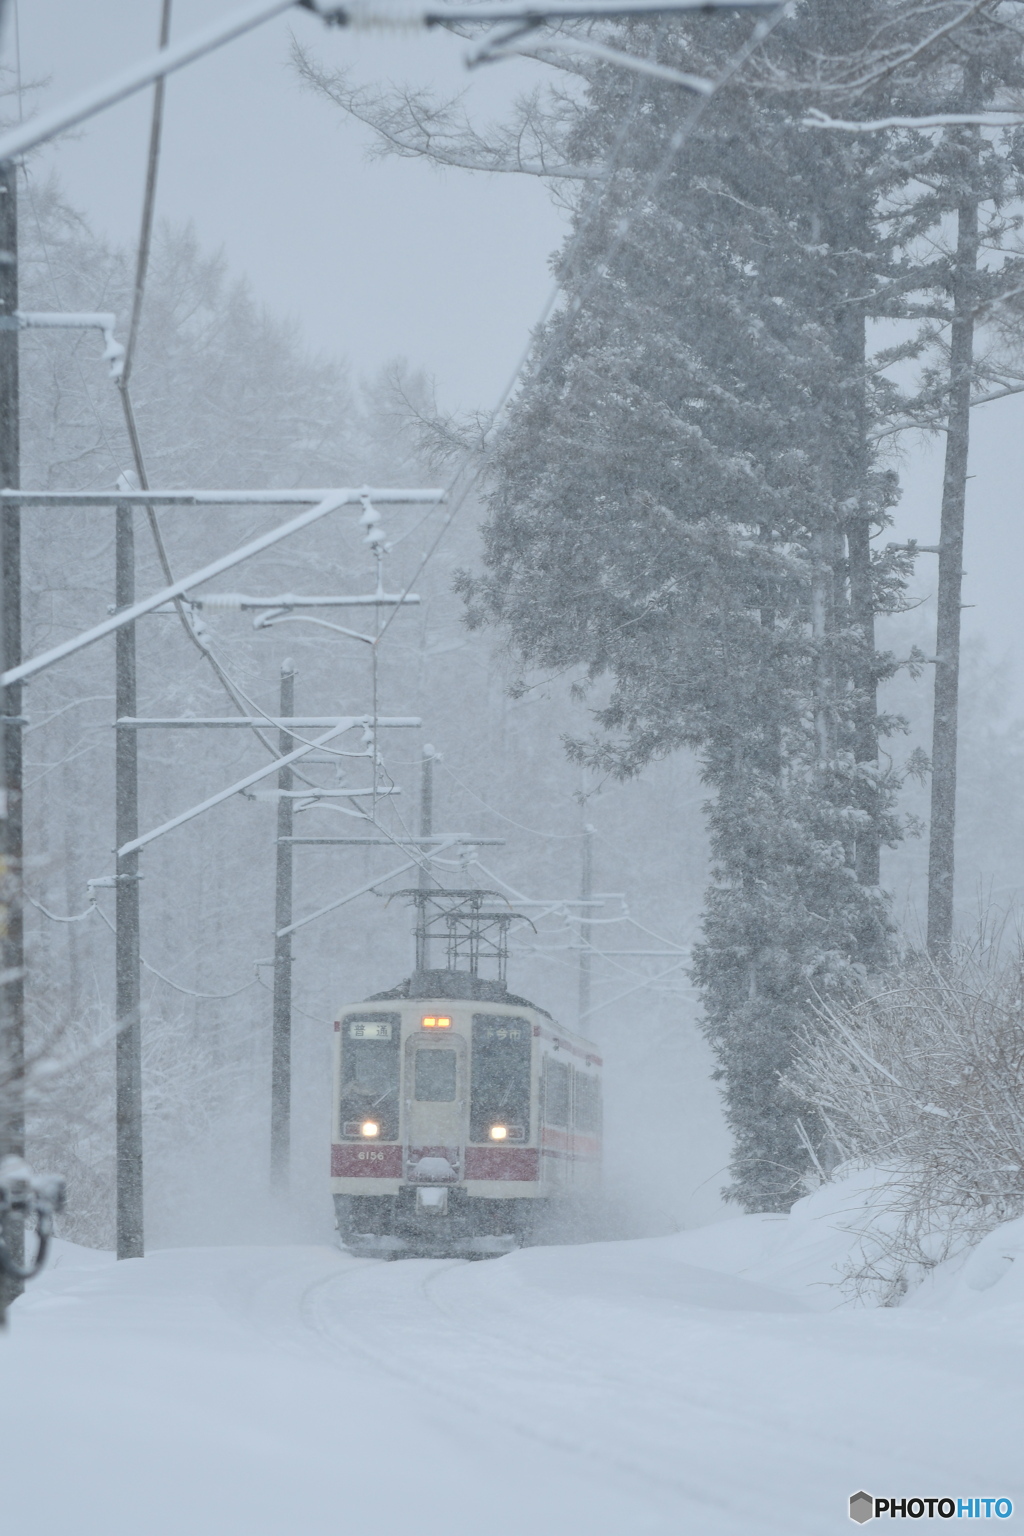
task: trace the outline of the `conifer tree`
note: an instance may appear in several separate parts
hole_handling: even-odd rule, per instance
[[[449,106],[361,97],[305,65],[306,78],[377,128],[397,152],[490,169],[548,171],[561,189],[578,177],[570,234],[557,262],[565,303],[541,334],[494,456],[484,576],[463,578],[472,621],[501,623],[526,666],[581,670],[595,707],[595,737],[567,744],[577,758],[624,776],[682,745],[698,753],[708,785],[713,874],[695,967],[736,1146],[732,1195],[750,1209],[785,1209],[827,1149],[819,1128],[802,1124],[783,1084],[810,1005],[891,958],[891,924],[879,882],[879,846],[899,837],[895,772],[879,767],[877,685],[894,663],[875,652],[875,614],[899,605],[909,562],[895,550],[872,551],[898,490],[877,446],[908,404],[885,378],[888,364],[927,352],[928,333],[869,359],[866,328],[875,319],[928,318],[915,291],[951,280],[922,274],[909,249],[912,222],[894,211],[923,203],[906,134],[817,132],[803,125],[813,105],[862,117],[915,109],[963,75],[949,38],[987,39],[997,6],[958,7],[944,0],[873,0],[853,8],[833,0],[807,0],[727,90],[715,96],[677,154],[682,109],[677,88],[584,62],[582,99],[559,94],[546,116],[535,97],[521,105],[516,133],[484,141]],[[750,23],[719,15],[666,24],[631,20],[609,34],[617,46],[703,78],[718,79]]]

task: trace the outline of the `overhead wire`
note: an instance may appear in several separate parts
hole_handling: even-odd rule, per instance
[[[578,916],[568,911],[569,903],[552,900],[545,915],[558,915],[565,924],[586,922],[591,925],[627,922],[660,941],[681,954],[682,958],[660,976],[648,978],[621,962],[617,957],[608,955],[581,938],[572,948],[589,953],[611,963],[612,967],[637,982],[637,989],[647,987],[656,990],[657,984],[663,977],[673,973],[686,964],[690,955],[690,946],[681,946],[652,933],[627,912],[613,918],[597,918],[589,916]],[[478,856],[473,861],[485,876],[503,886],[515,899],[532,904],[532,900],[482,863]],[[534,949],[535,953],[547,956],[549,951]]]
[[[205,993],[183,986],[164,974],[140,956],[140,962],[143,968],[180,994],[202,1000],[225,1000],[235,997],[257,985],[258,975],[241,987],[225,993]],[[93,908],[110,931],[116,935],[116,927],[98,904],[94,903]]]
[[[137,340],[149,260],[162,129],[164,80],[157,81],[147,161],[147,173],[130,324],[125,353],[125,364],[118,382],[133,463],[142,491],[149,488],[143,453],[128,386]],[[181,600],[175,598],[175,608],[188,637],[209,663],[239,713],[246,713],[237,686],[196,631]],[[97,424],[105,447],[119,475],[126,478],[126,468],[108,435],[106,426],[84,374],[76,350],[75,363],[83,390]],[[62,301],[48,245],[36,202],[27,166],[23,165],[27,191],[45,261],[58,307]],[[155,507],[147,505],[147,515],[158,558],[168,584],[172,584],[174,578]],[[171,0],[162,0],[160,47],[166,46],[169,35]],[[272,756],[276,753],[273,746],[255,726],[254,733]],[[19,73],[19,115],[22,115],[20,77]]]
[[[144,491],[150,489],[141,440],[129,388],[142,314],[151,249],[154,212],[162,143],[165,91],[165,78],[161,76],[155,81],[148,145],[146,171],[130,320],[122,369],[117,384],[139,489]],[[242,693],[197,629],[191,610],[182,597],[173,600],[178,617],[187,637],[206,660],[238,713],[243,716],[247,710]],[[175,581],[157,512],[153,504],[146,504],[147,520],[160,565],[168,585]],[[162,0],[158,46],[162,50],[169,45],[172,0]],[[278,750],[258,726],[251,726],[253,733],[272,757]]]
[[[50,283],[58,310],[64,306],[47,238],[36,200],[33,181],[28,164],[23,161],[21,168],[26,192]],[[101,412],[97,404],[85,373],[76,346],[72,354],[82,391],[90,411],[94,417],[100,438],[111,462],[119,474],[124,474],[126,467],[110,438]]]
[[[112,702],[113,695],[100,695],[98,696],[85,696],[72,700],[41,718],[34,719],[32,723],[22,728],[24,736],[49,724],[56,718],[70,710],[92,702]]]
[[[24,894],[29,903],[49,919],[55,922],[68,924],[81,921],[93,915],[96,908],[93,902],[79,914],[60,915],[53,912],[42,903],[27,893]]]
[[[258,977],[232,991],[224,993],[204,993],[181,985],[149,963],[145,958],[140,956],[140,964],[150,973],[181,994],[202,1000],[226,1000],[239,995],[257,984]],[[28,902],[50,920],[62,924],[77,923],[97,914],[112,933],[116,933],[116,928],[96,901],[92,900],[87,908],[78,914],[61,915],[55,913],[31,895],[27,895]]]
[[[783,4],[771,19],[758,22],[750,39],[731,57],[709,94],[701,97],[671,139],[668,149],[632,208],[618,222],[610,246],[567,305],[560,324],[549,337],[533,371],[536,378],[546,370],[567,339],[572,322],[629,235],[635,212],[657,191],[682,147],[695,129],[710,101],[738,72],[782,18],[789,6]],[[124,369],[118,386],[140,489],[149,489],[143,453],[128,387],[140,322],[150,252],[163,119],[164,79],[155,82],[144,198],[131,318]],[[525,348],[487,421],[478,448],[469,451],[450,479],[447,493],[450,504],[438,533],[425,552],[401,596],[406,597],[434,555],[494,455],[494,429],[533,351],[532,340]],[[239,714],[254,704],[236,686],[198,633],[180,598],[174,604],[188,637],[207,659]],[[378,648],[401,604],[397,605],[382,625],[378,610],[372,656],[373,720],[378,720]],[[568,270],[604,194],[603,188],[596,189],[569,245],[565,266]],[[169,583],[174,579],[155,508],[146,506],[157,555]],[[625,118],[608,159],[610,180],[631,126],[632,113]],[[168,46],[171,0],[161,0],[160,48]],[[542,311],[540,325],[546,324],[563,288],[559,281],[554,286]],[[375,728],[372,742],[374,779],[373,822],[377,824],[377,775],[379,752]],[[198,994],[182,988],[147,964],[147,968],[177,990],[196,996],[233,996],[238,994]],[[251,730],[274,757],[277,750],[256,725]],[[531,835],[565,838],[582,834],[544,834],[523,826]],[[256,707],[253,712],[270,720],[265,711]],[[521,826],[512,819],[495,812],[511,825]],[[486,805],[467,785],[462,788]],[[428,862],[425,853],[416,862]]]
[[[499,811],[457,776],[444,759],[439,757],[440,764],[456,784],[475,799],[490,813],[520,830],[542,839],[577,840],[583,837],[583,831],[572,833],[549,832],[531,828]]]
[[[656,192],[677,155],[703,115],[712,96],[728,83],[778,24],[788,8],[784,3],[771,19],[759,21],[750,38],[733,54],[709,94],[700,97],[683,125],[674,134],[667,151],[634,206],[616,225],[615,235],[603,258],[567,306],[562,324],[549,339],[535,369],[535,376],[544,372],[566,339],[571,322],[627,238],[636,209]],[[494,429],[530,357],[534,345],[530,341],[525,348],[489,417],[474,464],[469,451],[450,479],[447,491],[448,506],[440,528],[416,567],[401,596],[406,598],[441,544],[454,519],[462,509],[493,455]],[[128,361],[133,350],[144,286],[162,128],[163,80],[156,85],[144,208]],[[371,674],[373,733],[373,780],[372,821],[387,838],[398,843],[378,820],[376,791],[380,761],[376,723],[379,717],[379,646],[401,606],[399,602],[383,624],[376,610]],[[240,700],[244,698],[198,636],[179,602],[179,615],[194,644],[207,656],[240,713],[244,713]],[[596,189],[570,243],[565,266],[570,266],[603,196],[603,190]],[[614,174],[636,110],[638,93],[634,85],[631,111],[625,116],[608,157],[609,178]],[[540,325],[547,323],[562,290],[562,283],[556,282],[541,313]],[[161,47],[166,46],[171,0],[162,0]],[[167,562],[155,514],[150,508],[154,537],[162,562]],[[126,403],[126,421],[133,420],[126,381],[121,396]],[[136,471],[146,489],[140,446],[136,455]],[[429,868],[429,854],[416,850],[415,862]],[[255,726],[254,732],[273,755],[275,750]],[[134,453],[139,436],[128,426]],[[581,834],[536,834],[564,838]],[[171,578],[168,564],[164,572]],[[512,818],[502,817],[514,826]]]
[[[676,158],[702,118],[712,98],[734,78],[790,10],[790,0],[784,0],[772,16],[758,21],[749,38],[730,57],[709,93],[700,96],[684,122],[673,135],[667,149],[628,212],[618,220],[611,243],[566,307],[560,326],[550,335],[533,371],[535,379],[546,371],[568,338],[571,325],[586,299],[604,276],[629,235],[637,208],[642,208],[659,189]],[[407,598],[493,458],[496,425],[530,359],[534,345],[532,339],[525,346],[481,434],[479,447],[467,451],[452,475],[446,489],[447,508],[439,530],[415,568],[401,596]],[[562,268],[569,270],[603,198],[605,187],[597,186],[569,244]],[[638,105],[638,86],[634,81],[630,112],[625,114],[607,159],[606,183],[614,176]],[[374,715],[377,707],[377,651],[399,609],[397,604],[382,626],[378,619],[373,648]],[[547,323],[564,285],[556,280],[542,310],[536,330]],[[574,839],[584,834],[537,833],[488,806],[495,815],[535,836]],[[486,806],[486,802],[465,785],[444,765],[455,782]],[[665,29],[664,23],[653,48],[656,50]]]
[[[20,166],[48,274],[58,308],[63,304],[54,267],[34,194],[33,184],[27,160],[22,158]],[[74,358],[82,389],[91,411],[95,418],[101,438],[113,464],[117,467],[119,474],[124,472],[119,456],[110,440],[100,411],[97,406],[75,349]],[[13,9],[16,85],[16,93],[19,124],[24,121],[23,84],[20,33],[20,15],[19,0],[14,0]]]
[[[689,950],[692,946],[681,946],[650,929],[634,918],[630,919],[640,931],[672,948],[685,948]],[[614,845],[608,837],[595,828],[594,833],[605,845],[614,850]]]

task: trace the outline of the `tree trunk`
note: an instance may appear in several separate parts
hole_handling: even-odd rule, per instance
[[[954,850],[957,755],[957,729],[963,542],[974,340],[975,285],[979,242],[979,201],[975,196],[965,198],[958,208],[957,245],[951,283],[953,304],[950,356],[950,385],[939,547],[928,892],[927,945],[933,957],[948,952],[953,938]],[[971,131],[974,147],[969,164],[965,166],[964,185],[973,188],[977,180],[968,173],[979,157],[977,130]]]
[[[856,763],[878,765],[877,686],[875,671],[875,605],[871,565],[871,525],[869,512],[860,509],[846,524],[849,612],[851,625],[859,637],[859,647],[853,662],[850,680],[856,693],[853,717],[853,752]],[[847,386],[851,403],[848,425],[851,487],[856,498],[863,492],[868,456],[864,369],[866,350],[865,319],[863,314],[849,305],[840,325],[840,353],[851,374]],[[868,817],[868,824],[857,831],[855,865],[859,883],[876,887],[880,882],[880,841],[878,827],[877,791],[868,780],[858,786],[858,804]]]

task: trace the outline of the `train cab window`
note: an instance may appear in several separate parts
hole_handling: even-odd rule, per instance
[[[457,1062],[455,1050],[441,1049],[419,1049],[415,1057],[415,1100],[422,1102],[453,1102],[456,1096]]]
[[[567,1063],[544,1057],[544,1100],[545,1110],[544,1117],[547,1124],[560,1127],[569,1127],[569,1067]]]
[[[341,1093],[340,1114],[342,1139],[364,1140],[363,1125],[376,1124],[375,1140],[396,1141],[399,1135],[400,1056],[401,1019],[398,1013],[361,1013],[345,1015],[341,1022]]]
[[[532,1027],[526,1018],[477,1014],[472,1019],[471,1099],[470,1104],[470,1141],[479,1143],[497,1140],[528,1141],[530,1132],[531,1070]],[[505,1130],[505,1136],[493,1137],[494,1127]]]
[[[574,1123],[577,1129],[594,1134],[599,1133],[601,1128],[601,1107],[599,1079],[581,1072],[574,1072]]]

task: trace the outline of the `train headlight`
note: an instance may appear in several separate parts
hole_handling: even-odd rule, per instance
[[[452,1022],[450,1016],[424,1016],[421,1021],[421,1027],[425,1029],[450,1029]]]
[[[498,1124],[491,1127],[489,1131],[489,1138],[496,1141],[504,1141],[508,1136],[508,1126]]]
[[[365,1138],[374,1138],[380,1135],[380,1127],[377,1122],[368,1119],[360,1124],[360,1134]]]

